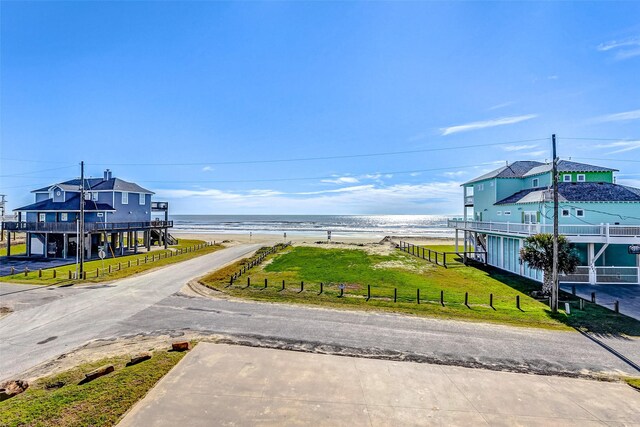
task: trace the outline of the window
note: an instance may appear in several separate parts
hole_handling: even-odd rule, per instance
[[[507,216],[511,215],[511,211],[504,211],[504,215]]]
[[[582,209],[576,209],[576,217],[584,217],[584,210]]]
[[[494,185],[494,181],[490,181],[490,187],[493,187]]]
[[[477,184],[477,191],[483,191],[484,189],[484,185],[483,183],[481,184]]]
[[[572,180],[572,176],[569,174],[564,174],[563,177],[563,182],[571,182]]]
[[[568,209],[562,209],[561,214],[562,217],[569,217],[570,215],[570,210]]]
[[[502,215],[502,211],[497,211],[497,216],[501,216]]]
[[[39,222],[45,222],[46,220],[46,214],[44,213],[40,213],[39,212],[38,217]]]
[[[540,179],[536,178],[532,180],[532,186],[533,188],[537,188],[539,185],[539,180]]]
[[[139,196],[139,205],[145,205],[146,198],[144,193],[140,193]]]
[[[122,204],[128,204],[128,199],[129,193],[127,192],[122,192]]]
[[[96,201],[98,201],[98,194],[99,193],[95,192],[90,193],[92,194],[91,196],[91,200]]]
[[[68,214],[66,213],[60,213],[60,221],[67,221],[68,219]]]
[[[577,181],[580,182],[585,182],[586,180],[585,174],[578,174],[577,177]]]

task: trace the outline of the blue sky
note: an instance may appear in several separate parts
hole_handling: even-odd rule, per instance
[[[262,2],[1,2],[0,193],[7,194],[9,209],[32,202],[31,189],[78,176],[80,159],[87,163],[87,175],[99,177],[107,166],[120,178],[138,183],[156,192],[156,200],[169,200],[173,213],[234,214],[320,214],[457,214],[462,211],[460,183],[510,161],[550,159],[550,134],[557,133],[560,157],[619,168],[618,183],[640,185],[640,2],[463,2],[447,3],[391,2]]]

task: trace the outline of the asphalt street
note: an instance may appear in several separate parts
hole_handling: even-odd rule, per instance
[[[118,281],[108,285],[81,287],[32,289],[27,292],[15,292],[23,290],[23,285],[2,285],[0,303],[15,307],[16,311],[0,320],[0,381],[11,377],[80,346],[93,339],[109,337],[115,326],[176,292],[189,281],[258,249],[262,245],[254,244],[233,247]]]
[[[2,302],[11,301],[16,311],[0,320],[0,380],[15,376],[28,369],[72,350],[91,340],[141,335],[167,334],[189,331],[227,336],[230,342],[242,342],[250,345],[348,355],[417,361],[515,371],[560,374],[618,373],[638,376],[638,370],[614,353],[619,353],[635,364],[640,364],[640,340],[620,337],[597,337],[595,341],[576,332],[562,332],[377,313],[358,312],[198,297],[182,294],[179,290],[188,281],[257,249],[259,245],[246,245],[231,248],[104,286],[39,289],[32,291],[17,292],[21,287],[7,285],[0,287]]]

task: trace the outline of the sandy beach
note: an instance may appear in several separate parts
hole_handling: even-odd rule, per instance
[[[262,243],[266,245],[271,245],[287,241],[297,246],[312,246],[342,248],[354,248],[361,247],[377,252],[386,252],[394,247],[394,244],[401,240],[418,245],[455,245],[455,240],[451,238],[405,236],[391,236],[387,238],[365,233],[355,236],[347,236],[333,235],[331,241],[327,241],[326,236],[321,237],[317,235],[292,234],[288,233],[285,241],[284,235],[266,234],[232,233],[228,234],[222,233],[179,233],[173,232],[172,235],[179,239],[194,239],[214,242],[225,242],[225,245],[232,245],[248,243]]]

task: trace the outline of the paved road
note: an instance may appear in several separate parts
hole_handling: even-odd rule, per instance
[[[614,372],[618,371],[636,375],[640,373],[597,343],[576,332],[562,332],[435,319],[378,313],[344,311],[277,304],[269,304],[217,299],[213,300],[174,294],[113,327],[108,333],[117,336],[185,330],[234,336],[257,345],[261,343],[280,348],[314,349],[341,354],[367,355],[430,362],[544,373]],[[603,342],[640,365],[640,339],[607,338],[598,337]]]
[[[592,292],[596,292],[596,303],[613,310],[615,302],[619,300],[619,312],[634,318],[640,321],[640,285],[635,284],[625,285],[613,285],[603,284],[597,285],[581,284],[573,285],[576,289],[576,294],[582,298],[590,301]],[[572,285],[568,284],[562,284],[561,289],[569,293],[572,293]]]
[[[640,394],[624,384],[578,379],[531,375],[425,364],[387,361],[200,343],[125,416],[117,427],[141,426],[170,427],[178,425],[201,426],[222,425],[247,426],[304,425],[358,426],[441,425],[451,426],[526,425],[535,426],[553,425],[574,426],[635,425],[640,419]]]
[[[106,331],[178,291],[186,282],[258,249],[261,245],[254,244],[233,247],[119,281],[115,284],[77,288],[47,288],[18,292],[14,290],[22,290],[21,286],[4,285],[2,289],[1,302],[13,305],[18,310],[0,320],[0,381],[8,378],[84,344],[89,340],[112,336]]]
[[[12,294],[15,302],[22,298],[22,308],[0,320],[0,381],[75,348],[92,339],[195,331],[205,334],[221,334],[256,345],[388,358],[543,373],[616,372],[638,376],[638,371],[613,353],[617,351],[635,363],[640,365],[640,340],[599,336],[600,344],[575,332],[559,332],[376,313],[354,312],[227,300],[215,300],[189,296],[177,292],[185,282],[259,247],[254,245],[231,248],[139,276],[123,280],[116,285],[70,291],[67,297],[64,289],[38,290],[32,301],[20,294]]]

